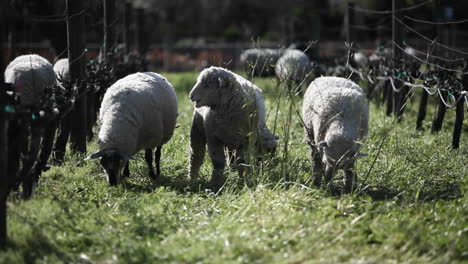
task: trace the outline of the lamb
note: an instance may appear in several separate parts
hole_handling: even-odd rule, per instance
[[[213,166],[211,181],[214,189],[219,189],[224,182],[222,177],[226,161],[224,150],[226,147],[229,152],[236,155],[234,161],[240,176],[244,175],[244,167],[241,165],[244,161],[246,149],[251,138],[260,152],[274,152],[278,143],[278,138],[267,127],[264,101],[261,89],[246,79],[228,70],[217,67],[211,67],[201,72],[196,83],[189,94],[190,99],[195,105],[190,136],[190,157],[189,174],[192,179],[198,178],[200,168],[203,162],[206,144]]]
[[[168,142],[173,135],[178,114],[178,102],[174,88],[163,76],[152,72],[143,72],[129,75],[117,81],[107,90],[102,101],[99,116],[101,126],[98,137],[99,151],[88,156],[85,160],[100,158],[100,163],[107,175],[109,184],[114,186],[120,182],[122,169],[125,165],[123,176],[129,176],[128,161],[133,155],[145,148],[145,159],[149,168],[149,176],[155,180],[160,174],[160,158],[162,145]],[[152,164],[152,152],[155,147],[156,174]]]
[[[345,192],[351,192],[354,188],[355,184],[354,177],[355,179],[354,167],[356,158],[364,155],[360,153],[360,147],[368,131],[369,109],[368,101],[364,95],[362,89],[356,84],[348,79],[337,77],[321,77],[314,80],[309,86],[305,94],[302,111],[303,116],[306,139],[311,149],[311,160],[314,164],[314,172],[315,176],[314,183],[316,186],[320,186],[323,172],[323,167],[325,167],[325,179],[328,184],[338,169],[343,169],[346,175],[345,186]]]
[[[240,62],[249,76],[271,76],[275,74],[275,65],[280,57],[284,53],[284,49],[269,49],[251,48],[253,49],[248,49],[242,52],[240,56]]]

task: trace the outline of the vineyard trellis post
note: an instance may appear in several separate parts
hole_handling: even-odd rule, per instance
[[[132,9],[132,5],[131,3],[126,1],[124,5],[124,15],[123,28],[124,32],[123,36],[125,48],[125,54],[128,54],[130,51],[131,42],[130,33],[131,19]]]
[[[423,129],[422,125],[427,113],[427,106],[429,95],[429,94],[424,88],[421,92],[420,104],[419,105],[417,119],[416,124],[416,128],[417,130],[421,130]],[[433,1],[432,4],[432,18],[433,22],[437,22],[437,13],[438,7],[437,2],[439,1]],[[434,24],[432,27],[432,33],[433,31],[432,39],[436,39],[436,38],[438,34],[440,25]],[[429,55],[434,47],[431,45],[428,45],[427,50]]]
[[[464,118],[464,105],[465,101],[463,97],[468,95],[466,94],[462,94],[462,91],[459,91],[459,93],[457,97],[456,114],[454,127],[452,141],[452,148],[454,149],[458,149],[460,145],[460,141],[463,124]],[[462,81],[463,91],[468,91],[468,75],[464,74],[462,77]],[[464,67],[463,72],[467,72],[468,70],[468,58],[466,58],[464,63]]]
[[[6,1],[0,1],[0,26],[0,47],[2,47],[0,50],[0,89],[2,89],[0,92],[0,106],[3,108],[0,108],[0,248],[4,248],[6,244],[7,232],[7,214],[6,216],[7,207],[6,203],[8,191],[7,158],[8,148],[7,143],[8,143],[7,139],[8,123],[7,119],[4,113],[3,104],[4,95],[3,91],[4,77],[3,73],[5,68],[4,65],[4,58],[3,54],[4,50],[2,45],[3,43],[4,29],[3,25],[6,25],[5,12],[6,5],[5,4]]]
[[[351,28],[351,23],[354,23],[354,3],[349,1],[346,2],[345,15],[345,24],[346,38],[346,42],[349,43],[352,41],[351,36],[354,36]]]
[[[145,13],[143,8],[136,8],[135,11],[136,15],[135,16],[137,25],[136,26],[136,40],[138,44],[138,51],[144,58],[145,56],[147,47],[146,40],[147,36],[145,36],[145,31],[146,33],[145,26]]]
[[[397,11],[403,7],[403,0],[392,0],[392,43],[393,65],[393,69],[397,68],[397,66],[402,55],[401,51],[397,45],[402,46],[402,28],[400,24],[396,20],[401,18],[401,13]],[[399,81],[394,82],[394,88],[391,96],[390,94],[389,97],[393,97],[393,100],[388,101],[389,104],[393,103],[393,107],[392,105],[394,115],[399,119],[400,121],[404,110],[406,93],[408,89],[402,88],[402,83]]]
[[[66,0],[67,18],[68,55],[69,60],[70,80],[78,85],[81,81],[85,79],[85,46],[84,9],[84,1],[80,1]],[[87,100],[86,96],[82,96],[75,104],[75,108],[69,116],[73,122],[71,122],[70,141],[72,151],[82,153],[82,154],[86,153],[87,119]]]
[[[115,1],[111,0],[103,0],[104,22],[104,41],[103,46],[102,55],[105,61],[108,62],[108,56],[114,47],[115,41]]]

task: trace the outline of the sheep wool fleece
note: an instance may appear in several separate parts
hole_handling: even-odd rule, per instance
[[[35,54],[29,54],[20,56],[11,61],[7,67],[4,74],[5,82],[13,84],[15,87],[15,91],[21,94],[20,96],[22,105],[31,106],[38,105],[42,94],[45,87],[55,85],[56,83],[56,76],[52,66],[45,58]]]
[[[132,74],[116,82],[107,90],[102,102],[99,117],[101,128],[99,134],[99,146],[100,150],[109,149],[113,149],[124,155],[132,156],[142,149],[160,146],[167,142],[172,136],[175,128],[177,115],[177,99],[175,91],[171,84],[163,77],[158,74],[150,72]]]
[[[318,143],[322,141],[326,141],[330,143],[337,142],[345,143],[345,145],[339,144],[331,144],[335,147],[341,147],[346,148],[351,146],[355,149],[354,142],[362,139],[367,135],[369,115],[369,106],[361,88],[353,82],[345,78],[335,77],[321,77],[314,80],[307,89],[304,99],[302,112],[306,130],[306,137],[308,141]],[[335,152],[337,156],[332,158],[338,159],[345,150],[332,149],[331,153]]]

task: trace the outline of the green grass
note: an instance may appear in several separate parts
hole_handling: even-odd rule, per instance
[[[295,110],[303,105],[298,97],[292,102],[277,89],[273,79],[253,79],[263,89],[267,101],[269,125],[281,138],[277,155],[252,166],[255,173],[242,180],[231,170],[226,170],[227,182],[223,193],[215,194],[209,190],[210,161],[206,161],[201,171],[202,178],[191,182],[187,178],[189,131],[193,107],[188,100],[188,94],[196,79],[197,73],[164,74],[177,89],[179,98],[179,127],[171,141],[163,147],[162,164],[163,177],[154,183],[147,176],[147,169],[141,152],[131,166],[131,177],[118,187],[109,187],[97,161],[82,162],[82,157],[68,155],[64,167],[55,167],[43,175],[34,197],[26,201],[11,197],[8,202],[9,244],[5,252],[0,253],[0,263],[43,263],[84,262],[89,259],[97,263],[406,263],[468,263],[468,129],[465,122],[460,150],[450,150],[451,132],[454,120],[454,110],[449,110],[441,133],[434,135],[429,134],[430,118],[436,108],[430,106],[424,127],[426,131],[415,131],[417,100],[411,102],[402,122],[392,124],[393,119],[384,115],[384,109],[372,105],[369,136],[362,151],[370,155],[359,160],[357,166],[361,191],[353,195],[337,195],[311,187],[310,179],[311,166],[300,120]],[[89,144],[89,152],[97,150],[97,143]],[[338,174],[335,180],[337,186],[341,185],[342,175]],[[287,143],[288,155],[283,154]],[[287,114],[290,106],[292,115]]]

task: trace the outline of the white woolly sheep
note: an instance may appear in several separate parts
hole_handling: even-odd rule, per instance
[[[156,73],[147,72],[131,74],[117,81],[107,90],[102,101],[99,116],[101,127],[99,133],[99,151],[90,155],[85,159],[101,158],[100,163],[106,172],[110,185],[117,185],[120,181],[120,174],[125,165],[124,176],[129,176],[128,161],[133,155],[145,148],[145,159],[148,165],[150,177],[154,179],[160,175],[160,158],[162,145],[168,142],[174,133],[178,112],[177,108],[178,103],[174,88],[164,77]],[[154,172],[152,162],[152,150],[156,148],[155,154],[156,172]]]
[[[251,48],[253,49],[248,49],[242,52],[240,56],[240,63],[244,68],[248,75],[259,76],[271,76],[275,74],[275,65],[280,57],[284,53],[284,49],[269,49]]]
[[[4,74],[5,82],[13,84],[15,88],[15,92],[19,93],[20,95],[21,104],[27,106],[35,106],[39,103],[43,91],[45,87],[51,86],[56,84],[56,76],[52,66],[45,58],[35,54],[29,54],[20,56],[11,61],[7,67]]]
[[[295,49],[287,49],[284,53],[278,60],[275,69],[276,76],[279,81],[295,82],[296,84],[300,84],[307,76],[312,69],[311,62],[308,56],[303,52],[299,50]]]
[[[306,140],[311,148],[311,160],[314,164],[314,173],[315,175],[314,184],[320,187],[323,170],[325,166],[325,179],[328,184],[338,169],[343,169],[346,175],[345,188],[345,192],[351,192],[354,186],[353,181],[355,177],[354,166],[356,158],[361,155],[360,152],[361,141],[366,137],[368,130],[369,109],[368,102],[361,88],[356,84],[348,79],[337,77],[321,77],[314,80],[309,86],[305,94],[302,111],[305,128]]]
[[[190,93],[190,100],[195,103],[195,107],[190,136],[190,159],[189,174],[191,178],[197,178],[204,158],[206,144],[214,168],[211,177],[212,184],[215,189],[219,188],[223,183],[223,175],[226,159],[224,151],[226,147],[230,153],[235,153],[235,164],[241,176],[245,172],[241,164],[244,160],[244,154],[249,143],[250,135],[260,152],[264,151],[272,152],[276,149],[278,137],[269,130],[265,122],[265,106],[261,90],[248,80],[228,70],[217,67],[211,67],[201,72],[196,83]]]
[[[67,58],[63,58],[56,61],[53,67],[54,70],[58,79],[69,80],[70,78],[69,65],[68,60]]]
[[[355,53],[354,52],[353,59],[354,61],[358,67],[363,68],[367,66],[369,60],[365,54],[360,51]]]
[[[369,57],[369,60],[371,64],[377,64],[384,60],[391,58],[392,54],[392,50],[389,48],[384,48],[381,46],[382,47],[378,47]]]
[[[44,126],[47,132],[50,126],[36,123],[31,123],[31,129],[29,132],[27,126],[18,124],[16,120],[11,122],[9,130],[9,141],[19,143],[9,148],[9,174],[14,175],[20,166],[20,158],[21,154],[25,155],[27,158],[21,162],[22,164],[18,179],[23,182],[23,195],[27,197],[31,196],[33,191],[34,185],[38,181],[38,176],[44,167],[49,155],[40,147],[44,140]],[[7,67],[4,73],[5,82],[13,84],[15,92],[19,94],[20,102],[22,106],[31,107],[40,107],[41,99],[45,88],[56,84],[56,77],[51,64],[44,58],[35,54],[29,54],[20,56],[11,61]],[[12,181],[10,184],[14,185],[18,183]],[[34,170],[34,166],[37,166],[38,170]],[[38,156],[40,159],[38,163]]]

